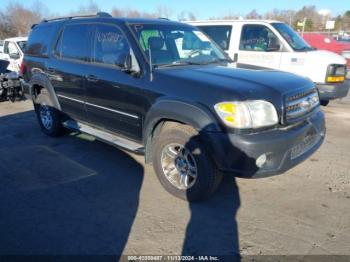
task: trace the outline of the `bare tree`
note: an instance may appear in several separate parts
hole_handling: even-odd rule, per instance
[[[118,8],[114,7],[111,12],[111,15],[114,17],[121,17],[125,16],[125,12],[122,10]]]
[[[260,19],[263,17],[254,9],[246,15],[246,18],[249,19]]]
[[[195,15],[191,12],[185,11],[181,11],[178,15],[177,17],[179,21],[193,21],[197,20]]]
[[[78,10],[70,12],[70,15],[79,15],[90,14],[94,14],[100,11],[98,4],[91,0],[90,0],[89,5],[88,3],[85,7],[84,5],[79,6]]]
[[[166,18],[170,18],[173,12],[167,7],[163,5],[161,5],[157,7],[156,12],[157,16],[159,17]]]
[[[3,39],[16,36],[17,34],[16,30],[10,22],[10,21],[9,17],[2,12],[0,12],[0,39]]]
[[[350,31],[350,10],[349,10],[345,12],[342,18],[342,29],[346,31]]]
[[[6,14],[8,18],[9,23],[11,24],[16,31],[16,35],[20,36],[24,36],[27,35],[32,25],[33,24],[38,23],[42,18],[40,12],[37,12],[26,8],[22,5],[18,3],[11,3],[7,6],[6,10]]]
[[[285,10],[273,9],[273,10],[266,13],[265,12],[264,18],[266,19],[275,20],[287,23],[291,25],[295,22],[294,19],[296,12],[293,10]]]

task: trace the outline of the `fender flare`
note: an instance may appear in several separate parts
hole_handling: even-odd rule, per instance
[[[35,103],[40,103],[56,108],[57,110],[61,110],[61,107],[59,102],[55,91],[47,76],[42,73],[38,73],[33,75],[29,83],[29,92],[30,96]],[[34,88],[35,85],[41,86],[44,88],[40,93],[39,97],[35,97]]]
[[[160,123],[164,121],[177,121],[191,126],[197,130],[200,133],[205,131],[210,132],[218,132],[222,131],[222,130],[214,116],[209,110],[200,105],[181,101],[167,99],[156,102],[150,109],[147,114],[144,121],[143,136],[143,143],[145,146],[145,159],[148,164],[151,160],[151,144],[154,132],[158,129]]]

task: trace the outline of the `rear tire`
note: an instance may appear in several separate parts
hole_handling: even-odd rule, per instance
[[[152,157],[153,157],[153,166],[159,180],[162,185],[168,192],[177,197],[191,202],[198,201],[208,198],[216,191],[220,184],[222,179],[222,174],[218,172],[209,154],[201,141],[197,132],[192,127],[172,122],[164,125],[159,135],[154,138]]]
[[[327,106],[328,105],[330,101],[328,100],[320,100],[320,104],[323,106]]]
[[[56,109],[52,107],[45,105],[38,104],[34,104],[35,110],[41,129],[45,134],[49,136],[54,137],[62,136],[64,133],[65,129],[62,124],[62,120],[61,113]]]

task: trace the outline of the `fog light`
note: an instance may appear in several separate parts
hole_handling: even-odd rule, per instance
[[[259,156],[256,161],[256,166],[260,168],[262,168],[265,164],[267,160],[267,158],[266,154],[263,154]]]

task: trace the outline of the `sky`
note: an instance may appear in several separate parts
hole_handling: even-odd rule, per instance
[[[318,10],[326,9],[331,10],[333,16],[334,15],[343,14],[346,10],[350,9],[350,0],[316,0],[312,1],[308,0],[249,0],[242,1],[230,0],[147,0],[139,0],[123,1],[117,0],[113,1],[109,0],[95,0],[94,2],[99,6],[101,10],[109,12],[114,7],[136,9],[147,12],[154,12],[158,6],[165,6],[173,12],[172,18],[176,18],[181,11],[191,11],[198,19],[205,19],[211,17],[221,16],[230,14],[239,15],[245,15],[253,9],[262,14],[275,8],[280,9],[293,9],[297,10],[306,5],[315,5]],[[46,5],[50,12],[57,14],[64,14],[78,9],[80,6],[89,4],[91,0],[81,0],[77,1],[71,0],[45,0],[40,1]],[[32,7],[37,0],[27,0],[23,1],[16,1],[28,7]],[[2,6],[5,6],[14,0],[1,0]]]

